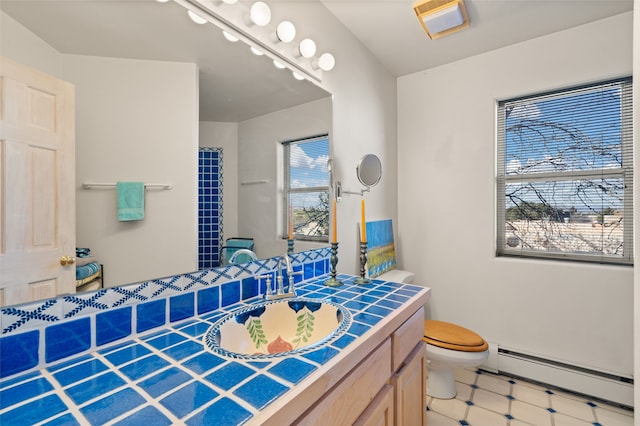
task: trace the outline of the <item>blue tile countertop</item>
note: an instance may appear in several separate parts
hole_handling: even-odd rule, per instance
[[[204,315],[180,322],[130,340],[70,359],[37,371],[13,376],[0,382],[0,422],[3,426],[35,424],[44,425],[130,425],[151,424],[155,426],[180,424],[191,425],[237,425],[249,423],[261,424],[269,416],[284,407],[308,385],[345,359],[345,354],[357,354],[358,347],[378,335],[383,328],[391,331],[426,302],[430,290],[424,287],[373,280],[373,284],[365,286],[353,285],[354,276],[338,275],[346,284],[336,288],[323,286],[326,275],[296,284],[298,296],[330,300],[346,307],[352,313],[352,324],[344,335],[317,349],[297,355],[258,361],[238,361],[217,356],[202,346],[203,335],[216,320],[241,306],[262,301],[259,297]]]

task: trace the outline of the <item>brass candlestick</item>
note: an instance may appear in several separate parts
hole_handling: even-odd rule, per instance
[[[331,256],[330,260],[331,266],[331,278],[327,279],[323,284],[327,286],[335,287],[343,285],[343,282],[336,278],[336,266],[338,262],[338,258],[337,254],[338,250],[338,242],[333,243],[332,241],[331,246]]]
[[[363,285],[372,283],[372,281],[365,277],[365,267],[367,260],[367,241],[360,241],[360,277],[354,280],[355,284]]]

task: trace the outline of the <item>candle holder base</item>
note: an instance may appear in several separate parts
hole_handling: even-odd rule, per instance
[[[337,254],[338,250],[338,243],[331,243],[331,255],[330,259],[331,267],[331,278],[324,281],[324,285],[332,287],[342,286],[344,283],[336,278],[336,266],[338,262],[338,258]]]
[[[365,277],[359,277],[354,280],[354,284],[360,285],[364,285],[371,284],[372,282],[371,280]]]
[[[360,277],[355,279],[354,283],[358,285],[363,285],[370,284],[373,282],[366,277],[365,266],[367,262],[367,241],[360,241]]]
[[[338,287],[343,285],[342,281],[335,278],[335,276],[324,281],[324,285],[326,286],[333,287]]]

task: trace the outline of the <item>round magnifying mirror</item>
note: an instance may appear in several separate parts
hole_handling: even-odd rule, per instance
[[[357,177],[362,184],[367,187],[375,186],[381,180],[382,169],[380,160],[375,154],[368,154],[363,156],[357,166]]]

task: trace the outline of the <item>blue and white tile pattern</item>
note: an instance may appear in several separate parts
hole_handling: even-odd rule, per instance
[[[65,357],[98,350],[102,346],[180,321],[230,306],[264,293],[264,282],[259,290],[255,275],[274,274],[278,264],[278,258],[270,258],[239,265],[232,265],[118,287],[20,305],[0,308],[0,378],[43,367]],[[328,272],[330,249],[324,248],[290,255],[294,270],[304,272],[303,276],[295,276],[296,282],[313,278]],[[64,336],[68,343],[61,344],[57,336]]]
[[[213,323],[236,307],[263,300],[256,298],[176,322],[168,321],[163,327],[75,357],[62,360],[43,369],[10,377],[0,382],[0,425],[46,424],[134,424],[138,423],[203,425],[207,424],[226,425],[242,424],[258,415],[260,411],[287,392],[393,312],[388,306],[389,300],[400,306],[422,291],[423,287],[375,281],[373,286],[358,286],[351,284],[355,277],[339,276],[346,282],[343,287],[329,288],[321,284],[329,276],[325,275],[297,284],[298,295],[308,298],[320,298],[349,305],[353,321],[345,335],[323,347],[300,355],[249,362],[218,356],[205,349],[202,343],[203,335]],[[116,325],[116,331],[96,333],[106,340],[123,334],[128,322],[115,314],[99,321]],[[87,344],[83,324],[72,321],[66,329],[83,345]],[[58,346],[52,357],[62,357],[64,349]],[[127,319],[127,312],[122,309],[121,315]]]

